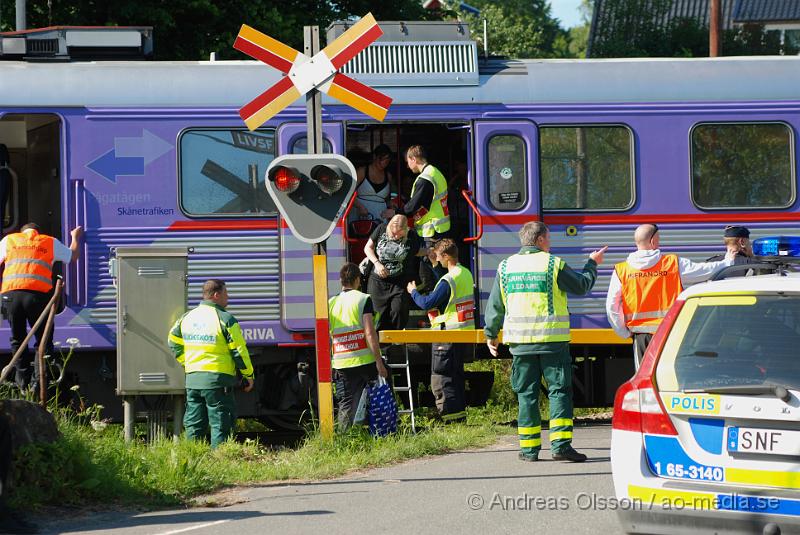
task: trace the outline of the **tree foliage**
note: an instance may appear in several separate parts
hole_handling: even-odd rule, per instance
[[[365,0],[250,0],[243,2],[212,0],[105,0],[28,0],[28,28],[56,25],[88,25],[153,26],[156,60],[205,60],[212,51],[224,59],[244,58],[231,47],[241,25],[245,23],[279,40],[297,48],[302,48],[302,26],[307,25],[319,25],[324,39],[325,29],[332,21],[362,16],[371,11],[377,20],[422,20],[427,14],[418,0],[395,0],[391,2],[376,3]],[[3,9],[1,29],[10,30],[14,20],[13,7]]]
[[[465,14],[463,18],[470,26],[473,37],[479,44],[480,49],[483,50],[483,19],[487,19],[488,33],[488,46],[490,54],[518,58],[564,57],[568,55],[568,33],[560,27],[558,20],[552,17],[550,6],[548,0],[472,0],[468,3],[482,10],[480,15]]]

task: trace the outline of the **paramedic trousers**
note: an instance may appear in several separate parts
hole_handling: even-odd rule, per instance
[[[518,413],[518,431],[521,452],[525,455],[536,457],[541,449],[541,418],[539,408],[540,381],[543,376],[546,383],[549,403],[549,436],[551,451],[557,453],[570,448],[573,434],[573,411],[571,358],[567,344],[564,349],[555,353],[526,354],[513,356],[511,379],[512,388],[517,395],[519,404]]]
[[[184,424],[187,438],[197,440],[204,439],[210,426],[211,430],[211,447],[215,448],[231,436],[236,416],[236,410],[233,386],[227,387],[199,389],[186,388],[186,411],[184,417]]]
[[[464,347],[460,344],[432,344],[431,387],[434,396],[437,409],[444,422],[462,421],[466,419],[465,379],[464,366]]]
[[[638,371],[647,348],[651,341],[653,336],[653,333],[632,333],[633,339],[634,361],[636,371]]]

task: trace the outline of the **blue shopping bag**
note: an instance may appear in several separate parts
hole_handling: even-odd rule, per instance
[[[381,437],[397,431],[398,410],[392,389],[387,382],[385,378],[379,377],[377,381],[369,386],[369,397],[368,412],[369,430],[372,435]]]

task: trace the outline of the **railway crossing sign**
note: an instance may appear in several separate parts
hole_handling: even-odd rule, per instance
[[[240,116],[251,131],[256,129],[301,96],[314,90],[323,92],[379,121],[383,121],[392,102],[391,98],[337,71],[346,63],[383,34],[372,14],[367,14],[327,47],[310,57],[246,25],[242,26],[234,44],[234,48],[266,64],[276,68],[286,75],[278,82],[240,109]]]
[[[240,109],[240,116],[252,132],[302,95],[306,95],[308,132],[308,156],[285,155],[275,159],[267,170],[266,187],[295,236],[299,239],[312,244],[316,361],[319,423],[322,436],[330,440],[333,435],[333,411],[328,309],[327,266],[325,241],[335,227],[355,190],[355,169],[347,159],[339,155],[321,155],[322,128],[320,91],[327,94],[379,121],[383,121],[392,102],[391,98],[337,71],[341,67],[383,34],[373,15],[367,14],[323,50],[319,50],[318,26],[304,27],[304,54],[244,24],[234,43],[235,48],[256,59],[279,70],[286,75],[278,82]]]

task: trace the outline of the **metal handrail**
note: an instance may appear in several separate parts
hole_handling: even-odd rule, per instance
[[[483,329],[451,330],[415,329],[407,330],[383,330],[378,332],[380,343],[396,344],[419,343],[460,343],[483,344],[486,340]],[[631,338],[623,339],[616,335],[612,329],[571,329],[572,344],[631,344]],[[501,330],[498,336],[501,343],[503,334]]]
[[[354,192],[346,208],[341,220],[342,224],[342,234],[343,240],[347,243],[355,243],[359,241],[355,238],[349,238],[347,228],[348,224],[347,222],[349,214],[356,199],[357,194]]]
[[[63,288],[63,280],[58,276],[53,295],[36,321],[33,325],[8,364],[4,367],[0,373],[0,383],[4,382],[24,351],[27,349],[27,344],[47,316],[47,322],[43,336],[43,339],[39,341],[38,355],[40,387],[40,401],[45,408],[46,403],[46,376],[43,364],[43,354],[47,344],[47,340],[51,332],[55,313],[55,309],[61,296]]]
[[[461,193],[464,198],[472,210],[475,214],[476,218],[476,222],[478,229],[478,233],[476,236],[464,238],[463,242],[471,242],[479,240],[482,236],[483,232],[483,227],[482,216],[478,210],[476,206],[472,201],[471,196],[472,192],[469,190],[462,190]]]

